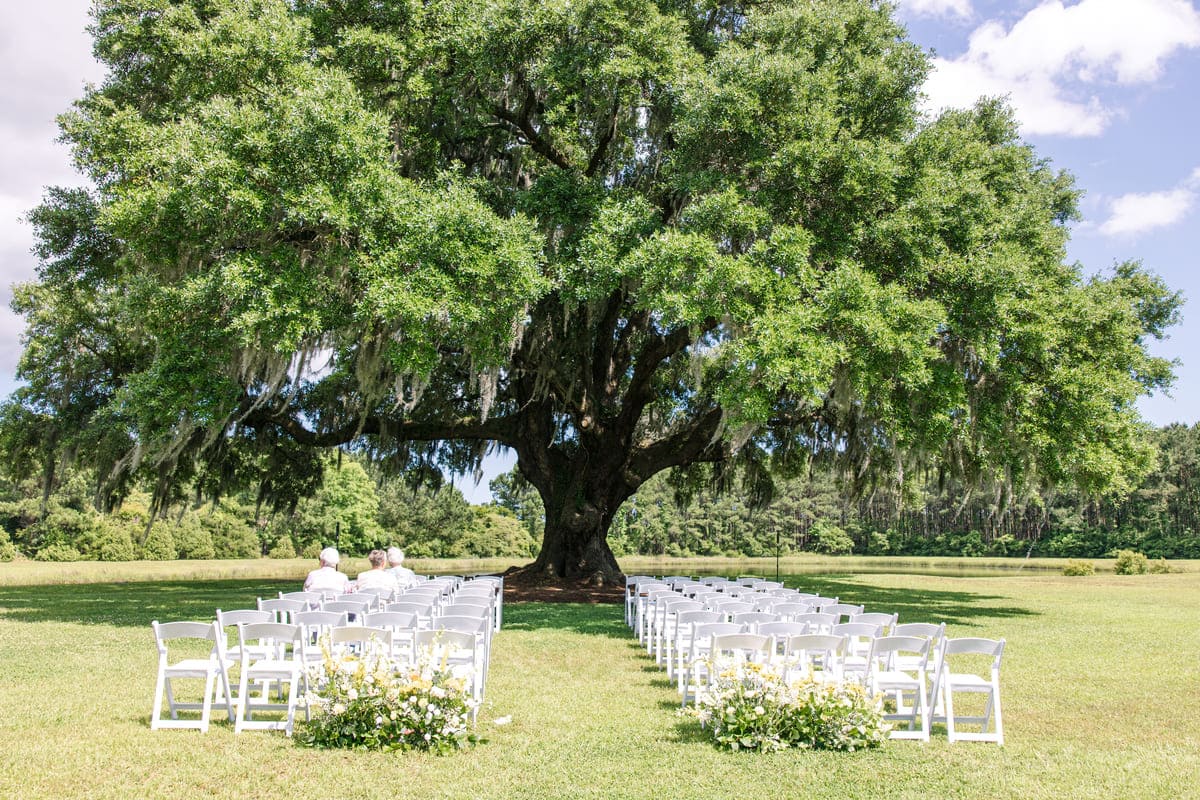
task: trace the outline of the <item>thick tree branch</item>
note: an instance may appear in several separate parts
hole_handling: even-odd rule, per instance
[[[597,148],[590,159],[585,172],[586,177],[592,177],[603,163],[609,146],[616,133],[620,104],[618,99],[614,100],[608,124],[597,144]]]
[[[714,407],[699,414],[687,423],[669,432],[662,438],[646,445],[635,447],[628,461],[629,471],[639,484],[651,476],[663,470],[696,462],[715,462],[725,460],[729,455],[728,446],[717,437],[723,415],[720,408]]]
[[[493,109],[493,115],[507,123],[529,144],[532,149],[560,168],[566,170],[571,170],[571,164],[564,154],[555,147],[552,142],[535,128],[531,120],[533,112],[536,107],[536,99],[531,88],[526,87],[527,94],[519,114],[514,113],[503,103],[496,105]]]

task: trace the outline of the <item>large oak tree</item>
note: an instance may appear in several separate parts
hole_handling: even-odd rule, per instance
[[[1135,264],[1095,278],[1063,260],[1077,195],[1072,183],[1019,140],[1012,116],[998,101],[924,120],[917,108],[929,58],[907,39],[886,4],[861,0],[766,0],[750,3],[630,0],[99,0],[94,15],[95,52],[110,70],[60,121],[91,191],[52,190],[32,214],[42,266],[38,282],[19,288],[14,307],[28,318],[22,388],[4,409],[3,442],[13,460],[52,469],[67,453],[98,467],[108,504],[141,472],[156,476],[161,504],[183,486],[207,495],[254,481],[275,501],[311,491],[320,476],[320,450],[343,446],[415,475],[476,468],[490,446],[510,448],[546,506],[545,538],[533,570],[560,576],[619,577],[605,534],[619,506],[656,472],[692,469],[718,481],[742,474],[763,496],[772,478],[821,453],[897,482],[919,460],[993,486],[1069,483],[1098,491],[1123,489],[1149,458],[1134,400],[1170,380],[1170,365],[1147,354],[1146,342],[1174,321],[1179,298]]]

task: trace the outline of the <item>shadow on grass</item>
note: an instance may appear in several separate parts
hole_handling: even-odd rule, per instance
[[[254,608],[256,597],[276,597],[278,592],[298,590],[296,581],[238,580],[176,581],[0,587],[0,619],[21,622],[61,622],[141,627],[153,620],[210,620],[218,609]],[[985,620],[1032,616],[1034,611],[997,601],[1007,600],[1003,596],[961,591],[879,587],[856,582],[850,574],[800,577],[798,588],[867,606],[867,610],[897,611],[901,622],[928,621],[970,627],[982,625]],[[528,630],[552,629],[625,640],[640,648],[624,621],[621,606],[611,605],[544,603],[523,603],[504,606],[504,630]]]
[[[148,626],[152,620],[212,620],[217,609],[255,608],[257,597],[273,598],[281,591],[295,591],[298,587],[295,581],[265,581],[223,580],[199,582],[142,582],[111,584],[51,585],[0,587],[0,620],[26,622],[59,622],[137,627]]]
[[[899,614],[899,623],[914,622],[945,622],[950,625],[980,627],[983,620],[1036,616],[1037,612],[1017,606],[995,603],[1010,599],[1000,595],[961,591],[919,589],[920,576],[913,575],[914,586],[902,588],[882,587],[856,582],[851,574],[841,575],[805,576],[786,582],[789,587],[839,598],[844,603],[863,605],[866,611],[879,611]]]

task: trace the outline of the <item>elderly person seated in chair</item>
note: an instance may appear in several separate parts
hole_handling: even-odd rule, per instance
[[[387,559],[386,554],[383,550],[375,549],[368,554],[368,560],[371,566],[369,570],[359,573],[356,584],[356,590],[372,589],[376,588],[389,590],[395,592],[399,588],[395,576],[387,568]]]
[[[402,566],[405,556],[404,552],[397,547],[390,547],[387,551],[387,556],[390,567],[389,571],[393,576],[400,590],[408,588],[418,583],[417,577],[413,571]]]
[[[306,578],[304,585],[304,591],[324,592],[337,594],[346,593],[349,589],[349,577],[335,569],[341,559],[338,551],[332,547],[327,547],[320,552],[319,557],[320,567],[310,572]]]

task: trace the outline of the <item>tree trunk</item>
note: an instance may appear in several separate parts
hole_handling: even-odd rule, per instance
[[[535,562],[527,568],[531,572],[554,577],[585,580],[595,585],[624,585],[624,576],[607,542],[608,530],[616,510],[606,514],[585,501],[581,506],[556,509],[557,514],[552,514],[549,505],[541,550]]]
[[[541,495],[545,512],[545,525],[541,549],[536,560],[521,571],[534,580],[559,579],[583,581],[596,586],[624,585],[624,575],[607,542],[608,531],[621,504],[637,490],[621,477],[627,453],[623,448],[609,444],[588,452],[581,448],[569,453],[554,447],[541,458],[518,460],[519,470]]]

